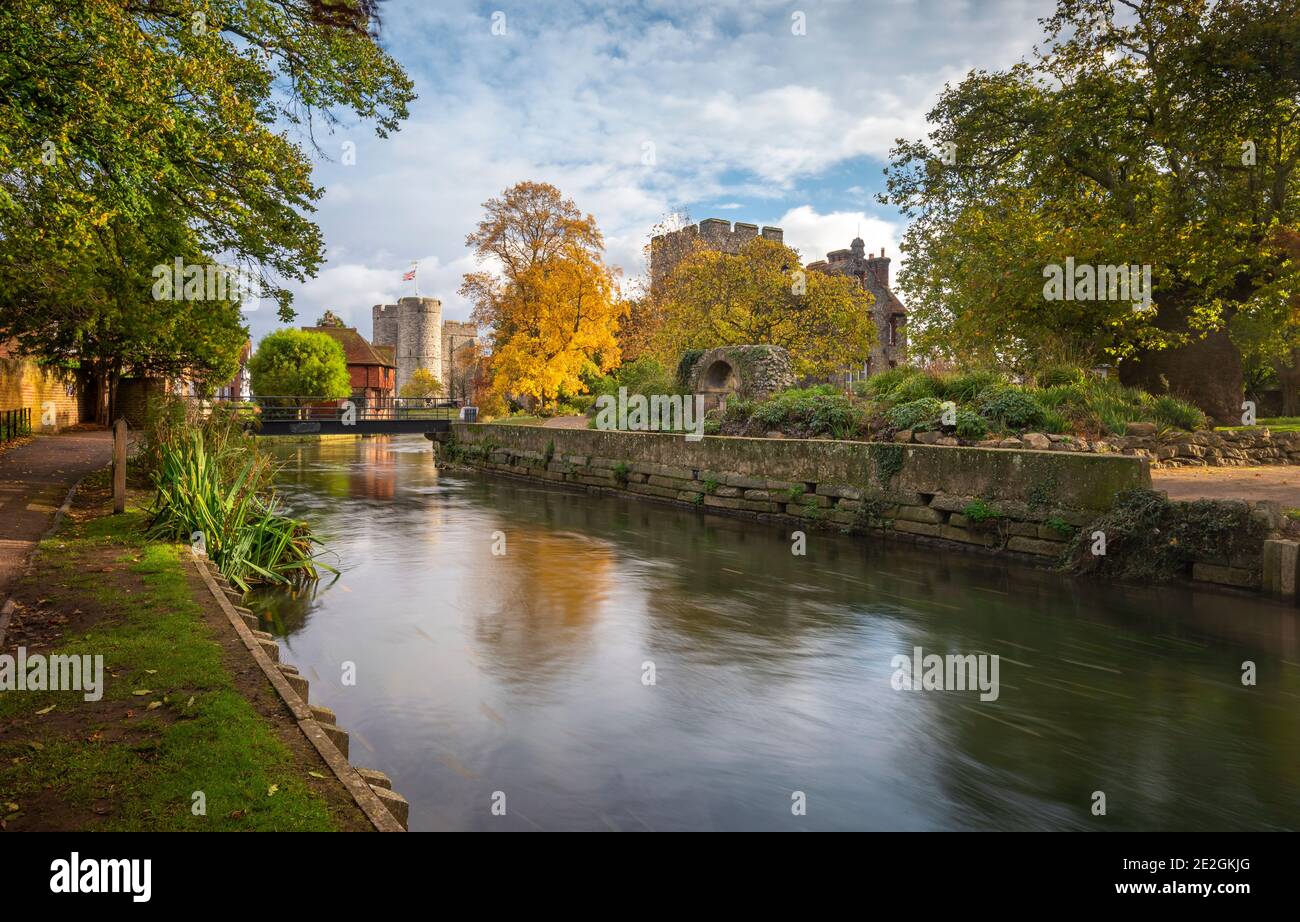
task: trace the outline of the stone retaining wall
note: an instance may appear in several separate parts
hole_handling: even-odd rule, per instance
[[[964,445],[992,449],[1027,449],[1099,454],[1115,454],[1149,460],[1153,468],[1193,466],[1246,466],[1284,464],[1300,464],[1300,432],[1273,432],[1266,427],[1221,431],[1177,431],[1156,436],[1154,424],[1130,424],[1130,432],[1123,436],[1109,436],[1092,440],[1076,436],[1030,432],[1020,435],[975,442],[964,441],[937,431],[916,432],[904,430],[893,435],[895,442],[946,445]]]
[[[591,491],[619,493],[719,513],[854,531],[1032,557],[1042,562],[1058,563],[1074,535],[1112,506],[1115,494],[1127,488],[1152,488],[1148,462],[1133,456],[819,440],[790,440],[714,437],[690,443],[680,435],[458,423],[438,439],[441,464],[454,464]],[[1239,588],[1257,588],[1269,578],[1207,559],[1196,566],[1196,578]]]
[[[338,726],[336,715],[329,708],[309,704],[309,682],[292,665],[280,663],[278,644],[270,633],[261,630],[258,616],[242,605],[243,595],[215,566],[210,567],[200,558],[195,558],[196,567],[237,634],[251,653],[255,661],[293,716],[301,730],[376,829],[382,832],[405,831],[409,820],[409,802],[393,790],[387,775],[377,770],[355,767],[349,763],[349,734]]]

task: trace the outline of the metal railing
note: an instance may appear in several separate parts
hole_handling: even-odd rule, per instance
[[[359,397],[325,400],[319,398],[286,396],[257,396],[248,401],[233,399],[217,399],[199,402],[215,406],[220,405],[229,407],[242,415],[247,415],[250,422],[340,421],[367,422],[402,420],[452,420],[457,418],[463,402],[458,399],[394,397],[372,398]]]
[[[0,411],[0,444],[31,434],[31,409],[26,407],[21,409]]]

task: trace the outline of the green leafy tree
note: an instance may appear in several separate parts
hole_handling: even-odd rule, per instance
[[[734,255],[699,247],[685,256],[662,285],[663,318],[657,335],[662,356],[671,361],[686,351],[726,345],[763,344],[785,347],[800,374],[830,374],[847,366],[865,362],[877,337],[871,314],[872,297],[855,278],[802,269],[798,252],[781,244],[755,236]]]
[[[898,281],[909,307],[911,343],[923,352],[1020,371],[1062,361],[1116,362],[1125,383],[1186,396],[1222,421],[1241,415],[1242,361],[1232,330],[1239,317],[1264,321],[1279,352],[1295,334],[1287,299],[1297,282],[1297,264],[1282,247],[1279,232],[1296,226],[1300,197],[1295,168],[1300,157],[1300,23],[1295,0],[1059,0],[1056,14],[1045,21],[1044,43],[1031,59],[1002,72],[971,72],[959,85],[947,87],[930,115],[930,141],[899,142],[889,168],[887,200],[912,219],[903,243],[908,262]],[[1136,310],[1130,300],[1045,300],[1044,268],[1068,259],[1087,265],[1151,266],[1152,309]]]
[[[259,396],[328,399],[344,398],[351,394],[351,385],[344,351],[340,343],[325,333],[292,329],[282,329],[269,334],[261,340],[249,364],[252,391]]]
[[[150,2],[7,0],[0,7],[0,334],[19,338],[21,348],[48,360],[73,362],[108,394],[123,370],[149,369],[164,345],[172,350],[171,365],[222,370],[238,357],[239,344],[228,334],[239,314],[213,302],[204,308],[222,336],[203,336],[204,324],[184,322],[192,303],[160,304],[150,296],[151,268],[179,257],[191,263],[222,261],[253,274],[255,293],[274,302],[285,321],[294,315],[284,280],[313,276],[323,257],[321,234],[310,216],[322,191],[313,185],[305,143],[318,146],[317,129],[332,126],[348,112],[372,122],[381,136],[397,128],[413,95],[409,79],[373,36],[375,4],[372,0],[332,3],[315,0],[154,0]]]

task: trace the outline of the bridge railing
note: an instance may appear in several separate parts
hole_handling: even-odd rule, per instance
[[[339,421],[360,422],[402,420],[452,420],[457,418],[463,403],[458,399],[401,397],[355,397],[324,400],[320,398],[299,396],[259,395],[247,401],[231,398],[215,399],[198,402],[212,406],[224,406],[253,422],[304,422]]]

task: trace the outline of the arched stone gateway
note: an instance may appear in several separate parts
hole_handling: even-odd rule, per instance
[[[721,346],[704,352],[691,364],[683,382],[691,393],[703,395],[706,411],[724,406],[728,397],[733,394],[748,399],[760,399],[795,385],[795,378],[788,352],[783,347],[764,345]]]

